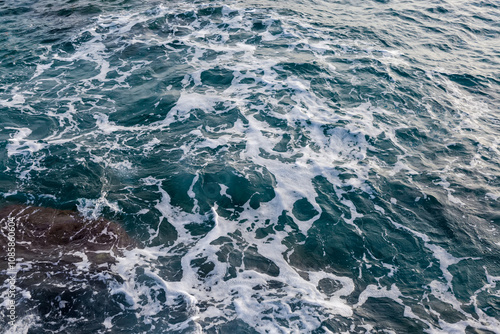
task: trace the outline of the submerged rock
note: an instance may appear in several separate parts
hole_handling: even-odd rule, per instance
[[[86,219],[75,212],[50,208],[19,205],[11,205],[0,208],[0,259],[0,310],[8,312],[1,307],[7,305],[7,294],[5,289],[9,288],[10,281],[14,276],[15,294],[14,298],[17,321],[14,326],[6,316],[0,322],[0,332],[24,332],[21,328],[30,328],[29,333],[48,332],[75,331],[79,333],[90,333],[106,331],[105,321],[108,316],[113,316],[122,312],[124,303],[119,294],[114,294],[112,289],[123,284],[124,280],[119,274],[113,271],[113,264],[117,263],[116,257],[122,255],[124,250],[136,247],[136,243],[119,224],[102,218],[94,219]],[[15,254],[13,257],[9,237],[13,236],[12,229],[15,233]],[[12,261],[17,265],[17,272],[12,270]]]
[[[134,247],[135,243],[121,226],[114,222],[102,218],[94,219],[87,219],[81,216],[77,212],[66,210],[59,210],[51,208],[16,205],[10,205],[0,209],[0,244],[3,254],[7,253],[9,225],[15,224],[15,239],[16,243],[15,256],[18,263],[36,267],[56,265],[61,267],[85,268],[96,271],[100,268],[109,268],[110,264],[114,263],[114,257],[120,254],[123,249]],[[7,266],[7,259],[5,255],[0,261],[0,270],[5,270]]]

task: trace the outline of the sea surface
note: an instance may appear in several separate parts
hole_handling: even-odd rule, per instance
[[[103,217],[119,223],[141,246],[125,252],[113,267],[114,275],[98,274],[103,285],[97,294],[89,284],[70,276],[58,292],[40,293],[28,289],[17,292],[17,323],[11,328],[2,314],[3,333],[354,333],[500,333],[500,3],[495,0],[343,0],[113,1],[0,0],[0,204],[16,203],[75,210],[87,218]],[[0,290],[0,311],[5,314],[6,282]]]

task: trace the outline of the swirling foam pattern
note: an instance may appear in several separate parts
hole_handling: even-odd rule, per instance
[[[500,222],[500,57],[500,7],[497,1],[324,1],[320,0],[199,2],[9,0],[0,4],[0,123],[0,190],[4,201],[79,210],[83,215],[117,220],[144,245],[121,256],[112,269],[121,279],[101,278],[107,285],[95,296],[64,291],[49,302],[22,290],[18,295],[18,333],[80,332],[84,333],[500,333],[500,240],[497,228]]]

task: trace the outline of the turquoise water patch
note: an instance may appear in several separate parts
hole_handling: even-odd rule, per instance
[[[404,332],[455,333],[498,332],[500,317],[498,305],[500,200],[498,40],[500,7],[490,1],[463,3],[439,1],[432,5],[415,2],[302,1],[158,2],[116,1],[98,4],[88,1],[64,2],[47,0],[0,4],[0,202],[69,209],[91,220],[101,216],[119,223],[138,243],[138,247],[123,253],[105,277],[84,276],[96,289],[83,285],[80,276],[67,275],[67,288],[24,287],[16,296],[17,321],[13,330],[4,318],[2,330],[22,333],[55,332],[105,333],[116,331],[127,333],[355,333]],[[3,282],[0,299],[3,311],[7,302],[7,282]]]

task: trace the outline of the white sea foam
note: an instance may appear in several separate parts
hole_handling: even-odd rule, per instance
[[[174,244],[127,251],[113,268],[125,281],[113,283],[110,293],[125,297],[124,309],[132,309],[147,323],[154,323],[156,314],[166,307],[174,307],[179,296],[187,306],[187,320],[172,326],[171,330],[193,329],[202,332],[201,323],[223,324],[228,319],[239,318],[260,332],[312,332],[330,317],[353,317],[356,309],[363,307],[368,298],[388,298],[405,307],[404,315],[427,324],[429,332],[464,331],[467,325],[488,329],[500,328],[497,321],[475,306],[479,321],[464,311],[454,295],[450,267],[470,258],[457,258],[422,233],[393,221],[394,226],[417,238],[439,266],[443,277],[429,283],[427,291],[465,316],[467,320],[451,324],[439,319],[439,328],[414,314],[402,287],[370,284],[361,293],[355,306],[344,299],[355,291],[355,279],[326,272],[301,270],[291,266],[287,260],[294,251],[281,243],[292,231],[290,225],[270,237],[257,239],[254,230],[276,224],[284,211],[295,221],[301,234],[305,237],[324,210],[317,202],[318,193],[314,181],[317,176],[324,177],[333,188],[333,196],[350,211],[350,219],[343,215],[339,221],[363,239],[363,214],[347,196],[349,191],[359,191],[368,196],[375,193],[369,182],[371,172],[391,178],[404,174],[410,177],[419,175],[410,161],[413,153],[397,139],[396,131],[414,126],[410,111],[403,115],[368,101],[354,105],[341,105],[321,95],[307,77],[285,71],[286,63],[295,57],[298,65],[313,63],[325,70],[317,77],[326,80],[340,71],[329,59],[336,51],[348,55],[358,51],[386,65],[389,75],[391,66],[409,66],[399,51],[381,49],[366,41],[337,39],[333,28],[319,29],[312,23],[262,8],[242,8],[225,4],[221,10],[227,29],[216,19],[198,17],[196,10],[212,5],[164,4],[146,12],[105,15],[98,17],[94,27],[84,30],[91,36],[84,42],[75,44],[75,52],[52,54],[50,60],[38,65],[31,80],[41,83],[45,72],[51,70],[56,59],[69,69],[79,62],[93,64],[93,73],[75,83],[65,82],[64,74],[57,78],[61,90],[74,87],[78,97],[61,96],[65,113],[55,107],[42,112],[61,126],[43,141],[31,140],[29,128],[5,128],[17,132],[11,135],[7,149],[9,159],[24,156],[34,159],[29,169],[19,169],[20,179],[42,168],[40,150],[72,142],[78,163],[93,162],[103,167],[102,186],[99,198],[81,198],[76,207],[88,218],[98,218],[105,208],[115,212],[123,212],[118,201],[108,199],[110,175],[125,178],[142,170],[136,162],[123,158],[123,152],[157,153],[166,152],[176,126],[196,118],[198,112],[223,118],[232,108],[240,113],[236,121],[214,127],[203,124],[176,138],[183,153],[178,162],[186,165],[203,153],[211,152],[195,172],[187,193],[193,204],[191,213],[175,205],[162,179],[152,176],[141,178],[141,185],[160,197],[149,209],[138,210],[136,215],[144,215],[153,209],[160,213],[159,221],[150,222],[149,243],[161,235],[162,224],[172,224],[178,236]],[[116,103],[105,92],[129,87],[128,79],[150,65],[151,61],[140,60],[116,62],[117,55],[127,47],[142,45],[163,47],[165,63],[179,51],[171,45],[175,42],[187,49],[181,64],[186,67],[178,98],[163,118],[149,124],[121,125],[120,121],[112,121]],[[254,209],[247,201],[237,221],[222,216],[217,202],[208,213],[202,213],[195,190],[207,165],[221,160],[237,174],[250,178],[252,173],[271,175],[275,197]],[[479,129],[489,110],[440,75],[428,74],[447,86],[447,93],[462,116],[454,129],[497,153],[500,141],[489,135],[467,134],[467,129]],[[254,248],[280,270],[277,277],[242,264],[232,279],[224,279],[231,264],[218,258],[222,246],[215,241],[231,235],[233,239],[227,243],[243,256]],[[164,23],[173,31],[187,30],[185,35],[157,34],[153,31],[131,33],[132,29],[165,17],[193,11],[193,21]],[[156,267],[160,257],[181,256],[182,279],[169,282]],[[450,168],[435,170],[434,186],[441,187],[452,204],[464,205],[446,176],[455,162],[449,161]],[[234,75],[227,87],[217,89],[203,82],[201,74],[217,66]],[[400,153],[390,152],[397,162],[388,163],[369,155],[377,138],[386,138]],[[293,211],[294,203],[305,198],[317,213],[306,221],[300,221]],[[376,266],[368,263],[370,258],[387,272],[386,278],[391,279],[398,275],[398,266],[377,260],[371,253],[362,257],[367,270]],[[260,38],[261,46],[232,41],[231,34],[234,30]],[[28,94],[16,92],[11,98],[0,102],[5,107],[22,108]],[[332,294],[323,293],[318,286],[323,279],[337,282],[340,288]],[[191,224],[211,225],[210,232],[194,237],[187,227]],[[201,259],[214,266],[207,277],[200,277],[195,262]],[[488,275],[488,284],[477,291],[472,300],[481,292],[496,288],[498,278]],[[262,15],[263,32],[253,31],[254,15]],[[268,49],[273,43],[285,45],[287,52],[278,54]],[[145,139],[139,150],[128,145],[128,139]],[[228,185],[220,184],[220,195],[232,200]],[[362,82],[354,73],[351,78],[353,95]],[[163,304],[151,291],[164,291],[167,301]],[[270,33],[273,23],[281,23],[282,33]],[[374,210],[386,216],[391,209],[373,205]],[[89,262],[82,256],[78,268],[88,270]],[[105,317],[104,326],[112,329],[114,317]],[[442,116],[430,108],[429,116],[439,122]],[[476,169],[484,164],[479,157],[469,164]],[[283,149],[275,149],[287,136],[289,140]],[[353,62],[350,68],[354,72],[364,66]],[[485,195],[496,202],[498,194],[489,192]],[[270,288],[270,281],[280,282],[280,288]],[[340,178],[341,169],[354,177]],[[81,134],[80,123],[91,128]],[[390,197],[390,203],[397,207],[399,200]],[[158,108],[161,102],[155,101],[150,110]],[[360,325],[373,332],[373,325]],[[139,267],[148,280],[139,277]],[[83,112],[77,108],[83,105],[89,106]],[[218,53],[215,58],[205,57],[211,53]],[[210,304],[203,311],[202,302]]]
[[[28,128],[21,128],[5,127],[5,129],[10,130],[17,130],[17,133],[16,133],[10,137],[9,142],[10,142],[7,146],[7,150],[8,156],[17,155],[31,154],[40,150],[44,148],[46,145],[36,140],[27,139],[32,132],[32,130]]]

